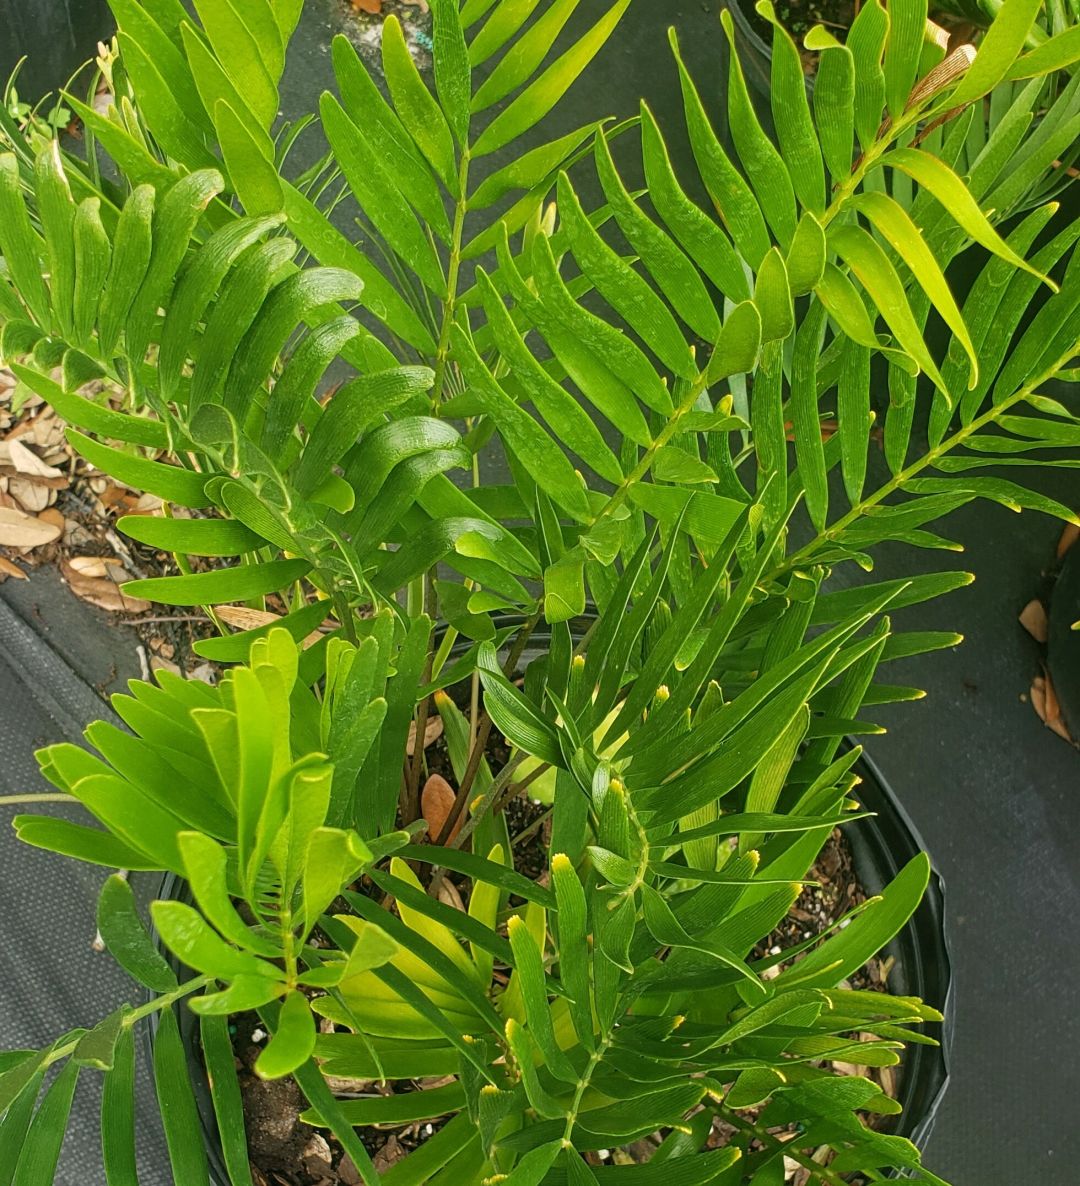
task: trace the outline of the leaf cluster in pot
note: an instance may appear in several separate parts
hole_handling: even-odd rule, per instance
[[[169,870],[189,883],[192,901],[155,901],[151,922],[185,978],[157,950],[121,876],[106,880],[98,913],[106,946],[151,996],[41,1050],[1,1056],[0,1138],[19,1186],[51,1182],[77,1077],[104,1075],[103,1149],[110,1183],[135,1182],[132,1074],[135,1028],[156,1018],[155,1074],[177,1186],[207,1182],[208,1165],[174,1009],[197,1013],[226,1167],[233,1186],[252,1181],[227,1017],[256,1009],[270,1035],[255,1073],[291,1077],[369,1186],[379,1181],[358,1127],[450,1117],[418,1150],[382,1176],[388,1184],[747,1183],[877,1181],[894,1172],[940,1184],[912,1144],[869,1121],[897,1111],[876,1083],[832,1065],[889,1066],[941,1016],[915,999],[853,990],[849,978],[908,922],[929,880],[925,855],[826,933],[775,954],[754,953],[791,908],[826,837],[860,814],[851,735],[874,731],[874,707],[916,694],[889,681],[889,661],[958,643],[955,634],[901,630],[892,615],[970,582],[963,570],[837,586],[836,567],[870,569],[880,543],[954,551],[937,522],[974,498],[1075,519],[1021,479],[1080,443],[1080,418],[1047,385],[1075,381],[1080,323],[1080,223],[1053,222],[1080,118],[1076,26],[1036,27],[1037,3],[1007,0],[984,35],[945,54],[918,0],[864,3],[845,42],[819,26],[805,40],[819,60],[809,98],[799,49],[773,14],[771,130],[748,96],[728,14],[716,36],[732,43],[721,134],[670,33],[692,155],[682,159],[649,107],[617,124],[598,106],[579,131],[546,140],[543,122],[635,8],[621,0],[581,23],[572,0],[432,0],[434,77],[421,75],[396,17],[384,20],[378,72],[341,36],[332,45],[337,88],[296,123],[278,119],[280,79],[303,0],[112,1],[120,33],[99,59],[89,97],[64,97],[84,126],[85,150],[73,155],[47,125],[0,114],[0,355],[67,422],[70,447],[117,481],[163,498],[168,514],[119,520],[132,540],[175,555],[177,575],[132,582],[126,592],[168,606],[202,607],[221,632],[195,649],[223,667],[215,687],[164,674],[115,701],[126,728],[92,724],[86,749],[59,744],[41,752],[42,773],[93,821],[19,815],[24,842],[116,870]],[[550,860],[540,878],[523,875],[503,808],[541,777],[550,787]],[[441,715],[456,797],[435,836],[420,819],[427,725]],[[327,1084],[341,1078],[406,1082],[438,1077],[439,1088],[340,1100]],[[273,622],[234,633],[215,607],[240,603],[274,612]],[[318,127],[327,155],[297,174],[290,150]],[[947,266],[981,252],[970,291],[953,293]],[[480,452],[504,457],[508,481],[485,481]],[[488,744],[497,728],[511,756],[493,768]],[[461,910],[434,891],[448,877],[460,887]],[[543,622],[546,645],[525,663],[530,635]],[[596,1155],[633,1145],[637,1165]]]

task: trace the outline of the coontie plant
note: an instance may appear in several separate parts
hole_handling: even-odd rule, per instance
[[[897,631],[892,614],[968,582],[962,571],[834,589],[829,573],[846,561],[870,570],[878,543],[953,549],[931,526],[974,497],[1074,518],[1070,509],[979,467],[1060,460],[1080,422],[1045,385],[1073,379],[1080,326],[1076,223],[1047,233],[1080,113],[1080,84],[1058,75],[1080,52],[1067,30],[1026,51],[1038,5],[1010,0],[983,40],[946,58],[924,39],[925,3],[864,4],[845,44],[819,28],[806,41],[820,56],[811,100],[795,43],[775,26],[771,133],[731,59],[725,147],[671,36],[693,159],[678,161],[652,111],[518,149],[595,56],[630,5],[622,0],[562,52],[549,53],[575,5],[434,2],[434,92],[417,70],[395,20],[383,26],[384,93],[348,41],[333,44],[337,90],[318,105],[329,154],[299,177],[288,166],[300,125],[276,126],[277,85],[300,4],[116,3],[118,43],[100,63],[115,102],[105,114],[70,96],[87,130],[85,159],[9,123],[0,168],[0,351],[71,426],[70,443],[92,464],[165,500],[172,514],[120,522],[135,539],[176,554],[179,573],[129,587],[164,604],[207,607],[271,597],[281,625],[205,640],[199,652],[233,667],[213,689],[166,677],[117,702],[131,733],[92,726],[93,755],[64,747],[44,751],[43,772],[101,826],[20,816],[23,840],[110,868],[167,870],[187,881],[192,899],[152,907],[161,941],[196,976],[179,984],[149,943],[121,881],[109,879],[101,903],[102,936],[156,999],[9,1062],[0,1083],[3,1125],[24,1181],[55,1162],[75,1078],[87,1067],[106,1072],[104,1156],[115,1181],[131,1180],[131,1032],[145,1016],[162,1017],[154,1056],[174,1178],[185,1186],[208,1176],[171,1007],[182,996],[199,1016],[224,1154],[234,1186],[251,1180],[224,1017],[255,1008],[273,1036],[255,1071],[292,1076],[370,1185],[379,1180],[355,1126],[449,1116],[451,1121],[382,1180],[405,1183],[780,1182],[788,1158],[821,1183],[906,1172],[933,1184],[913,1145],[864,1121],[896,1107],[870,1080],[832,1073],[837,1060],[887,1066],[936,1014],[915,1000],[851,991],[844,981],[906,924],[930,874],[922,857],[834,932],[773,956],[754,952],[788,911],[831,828],[859,814],[849,735],[875,730],[864,714],[918,692],[877,678],[883,663],[957,642],[955,634]],[[522,875],[502,807],[538,776],[554,782],[548,878]],[[458,791],[448,819],[425,844],[418,820],[425,726],[441,714]],[[438,1074],[448,1085],[374,1100],[337,1100],[325,1076],[409,1081]],[[581,1156],[659,1135],[644,1164],[595,1167]],[[986,258],[961,301],[944,269],[974,242]],[[491,442],[505,455],[509,483],[484,482],[478,455]],[[432,892],[448,876],[459,879],[468,908],[457,911]],[[326,399],[322,375],[339,356],[355,372]],[[491,768],[487,743],[496,726],[512,747],[507,764]],[[117,394],[108,406],[78,389],[103,376]],[[875,464],[873,423],[881,422],[885,471]],[[640,162],[648,199],[625,181]],[[38,1104],[44,1071],[65,1064]],[[588,202],[588,170],[604,198]]]

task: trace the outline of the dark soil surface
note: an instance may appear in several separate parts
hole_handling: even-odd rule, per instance
[[[775,10],[778,20],[786,28],[802,52],[802,41],[808,31],[816,25],[822,25],[843,41],[847,32],[859,9],[858,0],[775,0]],[[753,0],[739,0],[740,8],[754,30],[768,46],[772,44],[773,26],[756,12]],[[808,73],[813,73],[817,57],[815,53],[803,52],[804,67]]]

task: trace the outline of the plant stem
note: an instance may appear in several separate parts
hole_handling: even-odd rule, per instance
[[[197,991],[212,982],[213,976],[203,975],[186,981],[170,992],[160,995],[125,1014],[121,1022],[122,1028],[129,1029],[139,1020],[170,1007],[179,1000]],[[80,1031],[78,1036],[52,1049],[42,1064],[43,1070],[73,1053],[82,1035]]]
[[[447,292],[435,361],[435,375],[431,398],[432,410],[437,414],[445,384],[449,353],[449,337],[456,310],[458,285],[462,260],[462,244],[465,218],[467,211],[467,194],[470,160],[469,148],[466,144],[462,149],[458,172],[458,190],[451,239],[447,278]]]
[[[484,712],[470,751],[468,763],[458,792],[444,825],[435,841],[436,844],[445,844],[467,802],[481,764],[493,724],[489,716]],[[507,679],[511,677],[539,620],[540,614],[538,610],[522,627],[507,660],[504,669]]]
[[[991,425],[1005,412],[1034,393],[1039,386],[1053,376],[1075,354],[1075,346],[1053,365],[1019,389],[955,432],[897,474],[876,491],[859,502],[838,520],[815,537],[763,578],[763,584],[793,569],[811,562],[814,553],[825,543],[836,542],[837,536],[890,495],[900,489],[909,481],[984,427]]]
[[[629,475],[625,477],[592,521],[593,526],[620,506],[631,488],[638,484],[649,472],[657,454],[678,431],[682,419],[689,413],[708,384],[707,367],[700,371],[691,384],[689,392],[683,402],[675,408],[670,418],[644,452],[643,456]]]
[[[353,615],[344,592],[336,589],[332,599],[336,615],[339,619],[349,642],[356,646],[357,637]]]
[[[612,1042],[612,1034],[609,1032],[601,1039],[596,1048],[590,1055],[589,1060],[576,1087],[575,1093],[566,1115],[566,1121],[561,1142],[564,1149],[573,1150],[572,1133],[580,1110],[584,1095],[590,1084],[592,1076]]]
[[[0,804],[7,805],[59,802],[75,802],[79,801],[73,796],[65,793],[26,793],[0,796]]]
[[[782,1142],[765,1129],[741,1116],[721,1103],[719,1109],[730,1124],[753,1137],[779,1154],[797,1162],[828,1186],[849,1186],[845,1179],[805,1154],[797,1146],[797,1138],[791,1142]]]

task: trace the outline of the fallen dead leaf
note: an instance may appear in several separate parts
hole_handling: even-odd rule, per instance
[[[215,612],[221,620],[239,630],[247,630],[254,629],[281,621],[281,616],[268,611],[254,609],[249,607],[223,605],[215,607]],[[306,649],[321,638],[320,630],[315,630],[305,637],[301,646]]]
[[[1037,599],[1032,599],[1024,608],[1019,616],[1020,623],[1037,642],[1044,643],[1048,640],[1048,619],[1046,610],[1042,602]]]
[[[31,478],[12,476],[9,482],[8,492],[21,505],[23,509],[31,513],[36,513],[45,509],[55,500],[55,491],[51,490],[45,485],[37,483]]]
[[[444,877],[440,880],[437,893],[438,900],[454,909],[465,912],[465,906],[460,894],[455,885]]]
[[[21,548],[33,548],[49,543],[59,537],[61,530],[55,523],[44,521],[21,510],[7,507],[0,507],[0,545]]]
[[[1075,744],[1062,715],[1059,702],[1050,675],[1047,673],[1035,678],[1031,687],[1031,702],[1037,714],[1045,725],[1071,744]]]
[[[437,837],[442,831],[456,798],[455,792],[446,779],[436,773],[432,773],[425,782],[421,796],[421,810],[424,818],[427,822],[429,835],[433,838]],[[462,825],[464,819],[460,816],[450,834],[450,839],[454,839]]]
[[[35,453],[18,439],[14,439],[7,443],[12,466],[20,473],[48,478],[64,478],[63,472],[41,460]]]
[[[96,577],[86,575],[64,560],[61,564],[62,574],[74,593],[83,600],[109,611],[136,614],[144,612],[151,607],[151,603],[143,599],[125,596],[115,582],[107,576]]]
[[[87,578],[103,578],[108,577],[116,583],[122,582],[125,578],[122,564],[114,558],[91,555],[80,555],[69,558],[68,564],[74,571]],[[110,573],[110,567],[116,571]]]
[[[1067,523],[1064,527],[1058,542],[1056,552],[1059,561],[1074,543],[1080,538],[1080,526],[1072,523]]]
[[[350,0],[350,4],[354,11],[358,11],[373,15],[380,15],[382,11],[382,0]]]
[[[41,521],[52,524],[62,531],[65,529],[66,523],[65,519],[62,513],[54,507],[50,507],[40,513],[38,517]]]
[[[16,579],[28,580],[29,576],[23,569],[5,557],[0,556],[0,572],[5,578],[10,576]]]
[[[424,746],[425,750],[444,733],[442,717],[436,714],[428,717],[425,728]],[[410,757],[414,754],[416,737],[416,723],[414,719],[410,726],[407,744],[407,752]]]

